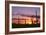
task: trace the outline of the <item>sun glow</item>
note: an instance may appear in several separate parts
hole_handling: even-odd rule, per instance
[[[30,24],[32,24],[32,22],[27,23]]]
[[[32,24],[32,21],[29,19],[31,18],[27,19],[26,20],[26,24]]]

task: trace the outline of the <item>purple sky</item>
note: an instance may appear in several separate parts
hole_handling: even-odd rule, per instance
[[[12,9],[12,15],[15,16],[17,15],[15,14],[19,14],[30,15],[36,15],[36,11],[37,11],[37,15],[40,15],[40,8],[38,7],[17,7],[13,6]]]

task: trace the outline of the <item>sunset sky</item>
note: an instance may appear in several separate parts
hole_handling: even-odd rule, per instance
[[[14,7],[16,6],[12,7],[12,15],[13,17],[17,15],[18,14],[30,15],[36,15],[36,11],[37,11],[37,15],[40,15],[40,8],[38,7]]]

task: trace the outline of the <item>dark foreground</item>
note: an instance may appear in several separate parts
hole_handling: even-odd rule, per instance
[[[31,28],[34,27],[32,28],[36,27],[40,27],[40,24],[16,24],[12,23],[12,28],[29,28],[29,27]]]

